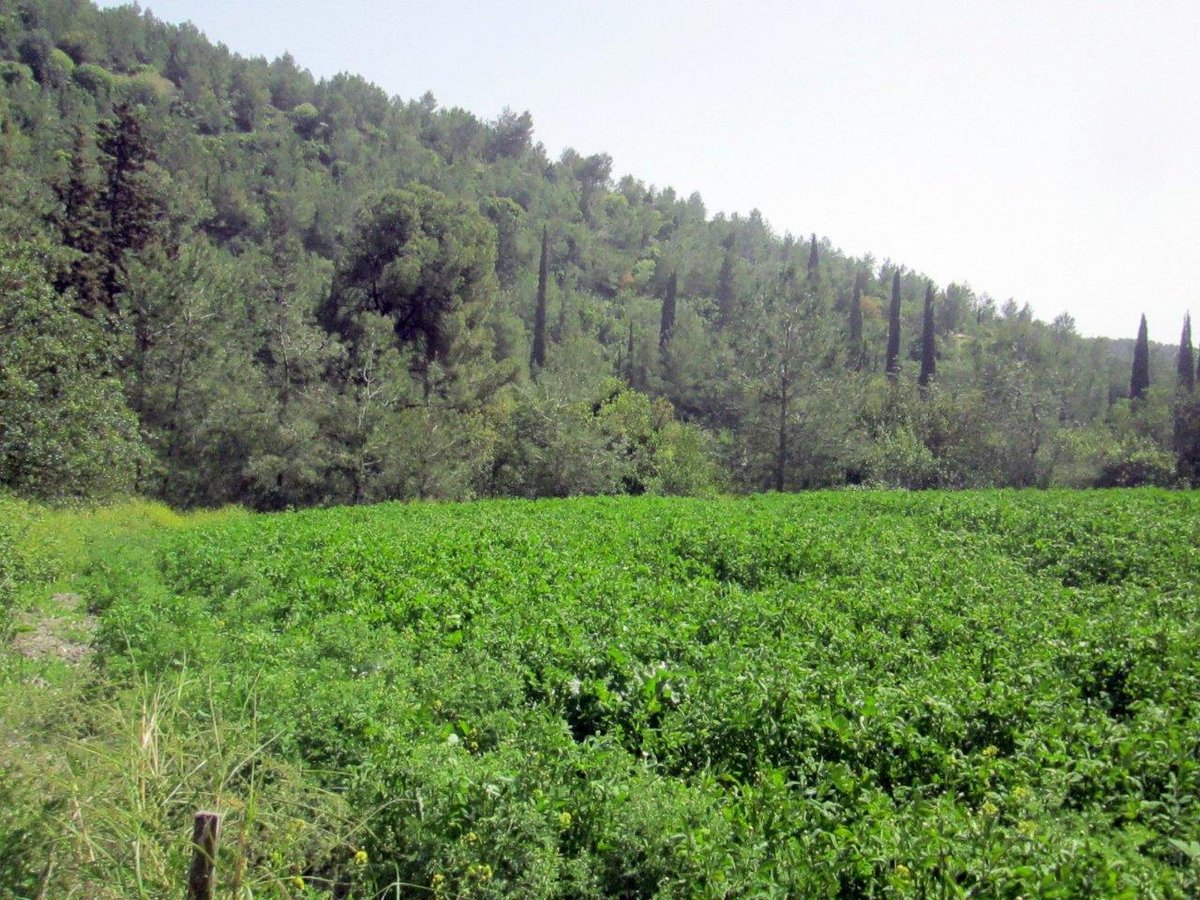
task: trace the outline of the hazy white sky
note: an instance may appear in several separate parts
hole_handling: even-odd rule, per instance
[[[1187,308],[1200,312],[1200,2],[1196,0],[1056,0],[993,2],[721,0],[605,0],[598,2],[415,0],[146,0],[143,4],[167,21],[191,20],[210,37],[243,54],[273,57],[287,50],[318,77],[352,71],[407,99],[431,90],[440,102],[492,119],[505,105],[533,113],[536,135],[555,159],[564,147],[613,155],[615,172],[704,197],[709,212],[760,209],[777,232],[818,233],[849,254],[874,253],[924,271],[940,283],[968,281],[978,291],[1031,304],[1042,319],[1070,310],[1084,334],[1132,337],[1144,311],[1153,341],[1174,342]]]

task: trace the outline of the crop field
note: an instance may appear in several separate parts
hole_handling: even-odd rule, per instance
[[[445,896],[579,897],[1196,896],[1200,884],[1200,499],[1194,494],[1140,491],[1076,493],[832,493],[709,501],[639,498],[349,508],[265,516],[235,515],[159,533],[138,566],[94,558],[78,581],[98,618],[95,665],[102,686],[142,684],[142,723],[150,686],[171,684],[171,716],[212,725],[210,741],[252,726],[254,751],[201,791],[188,771],[163,804],[165,820],[184,837],[195,803],[229,811],[220,872],[255,886],[243,896]],[[134,862],[114,839],[107,866],[126,896],[156,894],[132,875]]]

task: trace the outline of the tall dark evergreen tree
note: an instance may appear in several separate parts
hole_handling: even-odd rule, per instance
[[[534,331],[530,363],[531,369],[534,373],[546,365],[546,336],[548,257],[548,230],[544,225],[542,236],[536,301]]]
[[[926,387],[934,375],[936,367],[935,339],[934,296],[933,283],[928,281],[925,298],[923,328],[922,332],[921,363],[919,381],[920,387]]]
[[[1190,314],[1185,314],[1177,360],[1177,383],[1180,390],[1190,393],[1194,390],[1196,378],[1196,365],[1192,343]]]
[[[100,195],[93,176],[94,165],[89,155],[91,141],[83,127],[76,127],[67,181],[55,187],[63,208],[59,223],[63,244],[78,253],[70,263],[66,272],[59,276],[56,286],[59,290],[74,288],[81,313],[93,318],[105,297],[104,279],[106,270],[106,259],[104,251],[105,222],[101,220]]]
[[[861,371],[865,361],[865,350],[863,342],[863,322],[862,299],[866,274],[860,271],[855,278],[848,316],[849,343],[848,352],[848,365],[855,371]]]
[[[1142,314],[1134,350],[1130,387],[1130,396],[1132,400],[1143,400],[1150,385],[1149,354],[1146,317]]]
[[[810,247],[806,271],[806,277],[810,288],[815,287],[819,277],[819,253],[816,235],[813,232],[810,242]]]
[[[897,269],[893,274],[891,301],[890,307],[885,370],[889,379],[897,381],[899,373],[901,293],[900,288],[900,273]]]
[[[1177,360],[1177,390],[1174,404],[1173,445],[1176,454],[1177,470],[1180,476],[1195,484],[1200,473],[1200,401],[1195,394],[1196,371],[1193,367],[1195,363],[1192,344],[1190,314],[1185,314]]]
[[[659,341],[660,349],[665,349],[671,339],[674,330],[676,314],[677,280],[677,273],[673,271],[667,283],[665,295],[662,305]]]
[[[719,272],[717,286],[718,316],[717,323],[718,329],[723,329],[733,321],[735,297],[734,252],[735,236],[731,233],[721,240],[721,245],[724,250],[722,264]]]
[[[122,289],[128,256],[144,249],[155,239],[159,221],[165,205],[149,178],[146,169],[155,159],[155,155],[145,135],[138,115],[130,105],[123,103],[114,108],[114,118],[99,123],[97,145],[100,152],[100,162],[106,178],[106,190],[102,199],[102,206],[107,217],[105,240],[107,265],[104,275],[105,301],[111,310],[116,311],[116,298]]]

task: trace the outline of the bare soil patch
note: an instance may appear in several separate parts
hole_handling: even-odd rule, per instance
[[[72,593],[58,593],[51,598],[51,602],[63,610],[64,615],[47,615],[42,611],[33,611],[20,617],[17,624],[18,629],[12,641],[14,649],[28,659],[43,659],[56,657],[71,665],[82,664],[91,655],[90,636],[97,625],[95,617],[81,613],[71,614],[82,609],[82,598]]]

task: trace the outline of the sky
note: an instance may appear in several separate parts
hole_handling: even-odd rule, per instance
[[[1144,312],[1152,341],[1175,342],[1186,310],[1200,314],[1200,10],[1197,0],[996,0],[825,0],[594,0],[474,0],[143,0],[142,5],[167,22],[189,21],[239,54],[273,57],[288,51],[317,77],[352,71],[406,100],[431,91],[443,107],[459,106],[489,120],[508,107],[533,114],[535,137],[555,159],[564,148],[612,154],[614,173],[703,198],[709,214],[760,211],[777,233],[818,234],[846,253],[893,260],[929,275],[939,285],[965,282],[1002,302],[1011,297],[1046,320],[1068,310],[1082,334],[1132,338]]]

